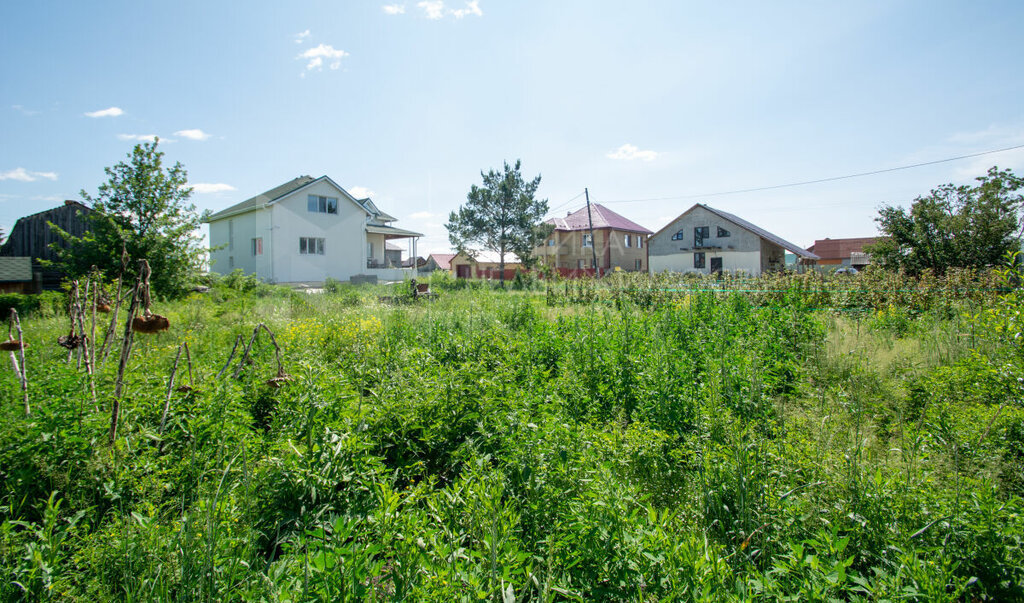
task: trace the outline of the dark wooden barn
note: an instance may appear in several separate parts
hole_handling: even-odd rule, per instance
[[[68,200],[61,206],[18,219],[0,250],[0,256],[23,257],[31,257],[36,290],[58,290],[64,274],[54,266],[44,267],[40,260],[54,261],[58,258],[50,245],[55,243],[66,248],[64,241],[48,224],[52,223],[75,237],[81,237],[88,229],[89,222],[86,215],[93,210],[78,201]]]

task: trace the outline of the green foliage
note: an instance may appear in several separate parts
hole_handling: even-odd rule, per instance
[[[891,270],[902,270],[917,275],[928,269],[940,275],[951,268],[976,268],[999,265],[1007,253],[1019,249],[1022,222],[1021,211],[1024,198],[1018,191],[1024,186],[1024,180],[1010,171],[992,167],[986,175],[977,178],[978,184],[974,186],[946,184],[932,190],[929,195],[915,199],[909,210],[894,206],[882,207],[877,220],[882,239],[865,250],[872,255],[874,263]]]
[[[456,212],[451,212],[447,227],[450,242],[458,251],[472,254],[474,248],[481,247],[499,255],[500,281],[504,282],[504,268],[507,255],[514,253],[527,268],[534,262],[532,251],[550,232],[551,226],[541,223],[549,207],[546,199],[533,199],[542,177],[526,182],[520,172],[521,163],[518,159],[513,167],[505,162],[503,172],[489,171],[485,175],[482,171],[483,187],[472,185],[465,204]]]
[[[335,292],[304,294],[265,285],[239,272],[211,281],[212,291],[155,308],[171,320],[170,332],[137,339],[127,370],[118,440],[107,444],[110,393],[117,369],[116,354],[96,368],[97,405],[88,396],[88,376],[53,341],[67,330],[66,317],[37,314],[24,319],[34,415],[24,417],[14,372],[0,372],[0,598],[7,600],[705,600],[1019,600],[1024,598],[1024,406],[1024,362],[1015,346],[1015,292],[972,291],[956,274],[917,278],[869,273],[844,281],[813,275],[783,275],[752,282],[620,275],[601,281],[543,282],[547,291],[500,291],[435,275],[431,286],[446,293],[432,302],[397,307],[378,303],[387,288],[337,286]],[[240,367],[238,354],[219,378],[238,335],[245,345],[257,321],[273,330],[290,381],[271,388],[266,381],[277,374],[274,348],[263,332]],[[170,368],[179,342],[189,342],[193,371],[180,365],[176,382],[192,389],[170,392],[166,429],[159,433]]]
[[[147,259],[152,270],[151,285],[154,294],[163,297],[178,297],[184,294],[198,275],[206,253],[198,233],[200,218],[190,200],[192,189],[187,186],[187,174],[180,162],[169,168],[163,166],[163,152],[157,150],[158,140],[135,145],[127,160],[105,169],[108,179],[93,197],[83,190],[80,195],[95,210],[88,215],[90,231],[79,238],[60,232],[69,244],[69,249],[57,249],[63,269],[73,278],[86,275],[95,265],[109,281],[116,279],[122,269],[122,250],[126,251],[128,260],[124,268],[129,279],[137,273],[139,259]]]

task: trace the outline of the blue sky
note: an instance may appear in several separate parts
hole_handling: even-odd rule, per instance
[[[525,176],[543,175],[540,193],[558,216],[581,206],[584,186],[596,201],[655,231],[697,201],[735,213],[803,246],[818,238],[872,235],[880,204],[905,204],[943,182],[968,182],[994,164],[1024,173],[1024,150],[831,183],[729,195],[715,193],[871,171],[1024,144],[1024,80],[1017,71],[1024,52],[1024,2],[1002,2],[644,2],[485,0],[266,2],[7,2],[0,11],[0,226],[8,232],[16,219],[94,190],[104,181],[103,168],[123,160],[140,137],[159,135],[168,161],[181,161],[195,187],[197,207],[216,211],[303,174],[326,175],[399,218],[398,226],[426,233],[420,254],[449,248],[443,224],[484,170],[521,158]]]

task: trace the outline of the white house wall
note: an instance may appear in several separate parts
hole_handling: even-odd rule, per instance
[[[210,247],[220,247],[211,253],[211,271],[221,274],[227,274],[236,269],[242,269],[245,273],[254,274],[265,280],[270,280],[269,229],[270,210],[260,209],[210,223]],[[263,253],[257,257],[252,254],[252,238],[263,238]]]
[[[711,250],[705,250],[705,269],[693,269],[693,252],[682,252],[674,254],[654,256],[649,257],[650,272],[654,274],[667,271],[674,272],[693,272],[705,274],[710,274],[710,259],[718,257],[723,258],[723,270],[735,273],[741,271],[753,276],[760,274],[761,270],[761,252],[746,252],[730,251],[718,252]]]
[[[366,212],[327,181],[319,181],[283,198],[272,205],[274,229],[272,238],[273,280],[280,283],[321,282],[327,277],[347,281],[351,276],[366,272]],[[307,197],[311,194],[338,198],[338,215],[307,211]],[[301,237],[325,238],[325,255],[303,255],[299,253]]]

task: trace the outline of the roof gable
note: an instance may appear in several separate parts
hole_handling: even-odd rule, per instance
[[[546,223],[553,224],[556,230],[567,231],[589,230],[592,217],[594,229],[608,228],[647,234],[653,234],[651,231],[607,208],[599,204],[591,204],[589,214],[587,205],[563,218],[553,218],[546,221]]]
[[[279,186],[215,213],[208,218],[207,222],[214,221],[238,214],[262,208],[267,205],[272,204],[317,182],[326,181],[341,193],[341,195],[367,213],[372,215],[376,213],[367,207],[368,198],[360,201],[326,175],[316,178],[305,175],[296,178]],[[369,205],[376,209],[370,201]],[[385,215],[377,210],[379,214]]]
[[[429,255],[429,258],[432,258],[437,266],[441,269],[446,270],[450,270],[452,260],[457,254],[446,254],[434,253]]]

